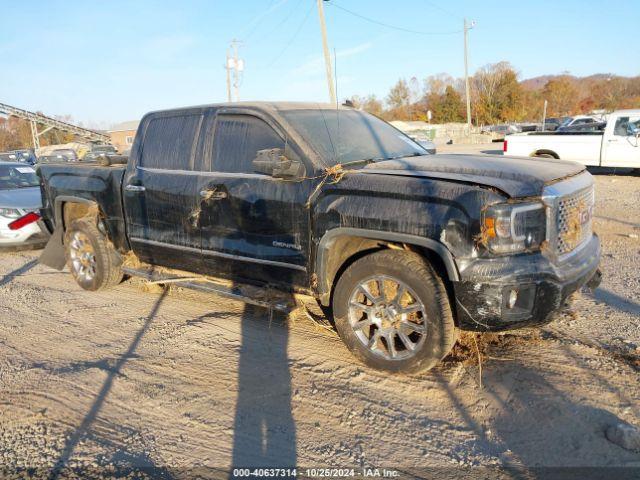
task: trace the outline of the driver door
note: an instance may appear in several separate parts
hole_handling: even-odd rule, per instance
[[[203,262],[206,270],[215,275],[221,275],[233,279],[243,278],[249,280],[280,284],[306,285],[308,280],[306,270],[309,248],[309,210],[304,207],[311,190],[310,182],[278,178],[254,171],[253,162],[260,150],[286,147],[285,137],[274,123],[250,113],[217,113],[213,127],[213,148],[209,148],[210,156],[206,161],[210,170],[202,187],[202,198],[200,222]]]

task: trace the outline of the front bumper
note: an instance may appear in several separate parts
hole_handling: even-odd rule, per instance
[[[463,330],[486,331],[497,331],[545,324],[552,320],[554,313],[561,309],[566,299],[592,279],[598,270],[601,251],[599,238],[595,235],[571,255],[560,263],[554,263],[542,253],[519,255],[489,259],[478,259],[468,263],[460,273],[461,280],[454,283],[458,326]]]

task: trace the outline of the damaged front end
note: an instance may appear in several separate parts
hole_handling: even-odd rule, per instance
[[[587,172],[546,186],[541,197],[516,200],[488,206],[483,213],[481,231],[478,241],[480,254],[471,259],[459,259],[460,281],[454,283],[459,326],[464,329],[480,331],[502,330],[543,324],[549,322],[571,294],[587,284],[591,288],[596,288],[600,278],[599,267],[601,249],[599,239],[592,231],[592,219],[594,199],[593,180]]]

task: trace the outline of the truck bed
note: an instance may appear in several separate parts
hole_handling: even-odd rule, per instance
[[[126,245],[125,226],[121,190],[126,165],[102,166],[97,163],[62,163],[58,164],[40,164],[37,169],[42,180],[43,196],[43,217],[50,228],[54,228],[59,220],[62,207],[65,201],[81,199],[96,202],[103,210],[105,225],[112,234],[112,238],[117,247]],[[55,204],[50,200],[55,198]]]
[[[526,157],[544,155],[549,155],[564,160],[575,161],[587,165],[599,165],[600,161],[603,132],[535,132],[510,135],[506,140],[507,147],[505,151],[507,155]]]

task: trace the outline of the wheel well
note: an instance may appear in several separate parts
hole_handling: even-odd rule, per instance
[[[62,218],[64,230],[66,230],[73,221],[85,217],[98,218],[100,214],[98,207],[95,203],[89,203],[73,202],[69,201],[64,203],[62,206]]]
[[[325,284],[318,289],[326,294],[321,295],[321,303],[326,306],[331,305],[334,289],[341,276],[348,267],[356,261],[369,254],[384,249],[396,249],[413,251],[419,254],[429,262],[436,272],[442,278],[451,301],[453,297],[453,287],[445,263],[439,254],[433,250],[423,246],[345,235],[334,239],[324,267],[325,274],[324,279]]]
[[[558,159],[560,158],[558,154],[555,152],[550,150],[540,149],[542,150],[538,150],[533,153],[532,156],[550,155],[555,158]]]

